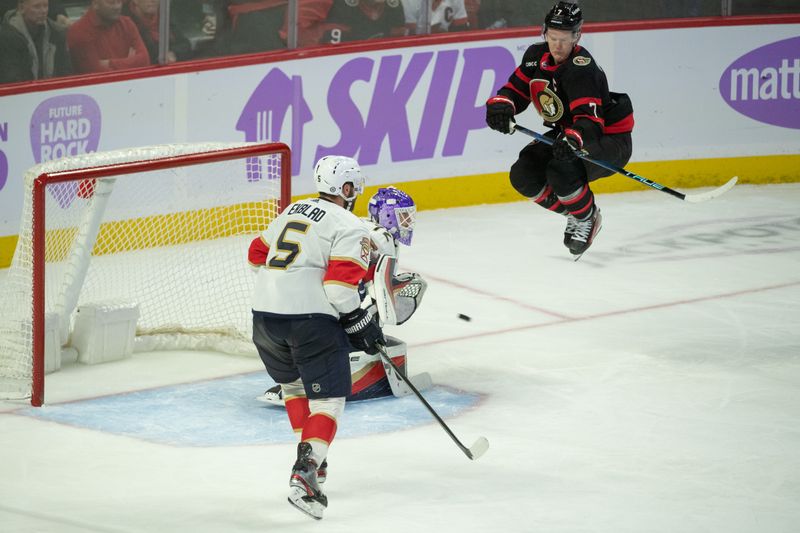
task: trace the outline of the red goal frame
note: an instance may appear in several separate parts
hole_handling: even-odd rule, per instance
[[[37,407],[44,404],[45,333],[45,298],[44,294],[45,276],[45,194],[47,185],[57,183],[107,177],[122,174],[175,168],[245,158],[249,156],[272,155],[278,154],[281,158],[281,174],[280,197],[278,204],[278,212],[283,211],[291,202],[291,150],[285,143],[263,143],[255,145],[168,157],[161,159],[139,161],[41,174],[34,180],[32,194],[33,217],[32,222],[32,296],[33,300],[32,341],[33,358],[32,363],[32,378],[31,405]]]

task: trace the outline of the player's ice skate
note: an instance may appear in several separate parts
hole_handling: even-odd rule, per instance
[[[327,466],[328,468],[327,460],[323,460],[321,464],[317,469],[317,481],[320,485],[324,484],[327,478]]]
[[[577,261],[582,255],[591,245],[595,237],[602,227],[602,218],[599,207],[595,206],[591,215],[583,220],[576,220],[576,227],[569,245],[570,252],[575,256],[574,260]]]
[[[279,384],[265,391],[263,395],[256,397],[256,400],[282,407],[284,406],[283,396],[283,392],[281,387]]]
[[[567,224],[564,233],[564,245],[568,248],[570,247],[570,243],[577,227],[577,220],[572,214],[566,215],[567,220]]]
[[[317,520],[322,519],[324,510],[327,506],[327,498],[323,493],[319,485],[317,474],[317,465],[311,457],[312,447],[308,442],[300,442],[297,448],[297,460],[292,470],[288,500],[293,506]],[[327,468],[327,463],[323,463]]]

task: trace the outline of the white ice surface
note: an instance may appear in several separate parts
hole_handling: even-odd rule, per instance
[[[492,445],[480,461],[469,462],[435,422],[404,431],[334,440],[326,489],[330,503],[322,523],[312,521],[286,503],[288,473],[294,456],[294,444],[204,447],[166,445],[21,415],[24,404],[0,403],[0,530],[4,532],[126,532],[159,531],[226,532],[530,532],[797,532],[800,518],[800,185],[738,186],[721,198],[694,206],[655,191],[598,196],[605,224],[593,247],[575,264],[561,243],[564,220],[527,203],[420,212],[413,247],[402,250],[400,268],[421,272],[430,282],[422,309],[405,325],[389,331],[408,342],[412,372],[430,371],[435,383],[485,395],[477,406],[446,421],[467,446],[483,435]],[[94,367],[69,367],[47,377],[47,404],[257,371],[262,367],[258,359],[203,353],[153,353]],[[200,402],[195,417],[205,416]]]

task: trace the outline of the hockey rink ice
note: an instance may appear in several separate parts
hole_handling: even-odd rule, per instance
[[[0,532],[17,532],[425,532],[794,533],[800,517],[800,183],[762,186],[739,185],[722,197],[703,204],[689,204],[653,190],[596,197],[605,221],[593,247],[576,264],[562,243],[564,219],[526,202],[419,212],[413,247],[401,249],[400,270],[420,272],[430,283],[420,311],[405,325],[385,330],[409,343],[409,373],[430,372],[435,386],[425,394],[466,446],[485,435],[491,447],[479,461],[469,461],[414,397],[348,404],[329,455],[328,510],[318,523],[287,504],[288,480],[297,444],[281,411],[255,400],[271,383],[257,358],[183,352],[137,354],[124,361],[88,367],[71,365],[47,377],[46,406],[37,410],[22,402],[0,402]]]

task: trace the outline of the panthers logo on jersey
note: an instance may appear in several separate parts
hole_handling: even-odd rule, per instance
[[[360,242],[361,246],[361,251],[360,255],[362,260],[364,264],[369,265],[370,260],[371,244],[371,240],[367,237],[363,237]]]
[[[538,112],[547,122],[555,123],[564,115],[564,107],[563,103],[555,92],[550,87],[550,81],[541,79],[533,79],[530,83],[531,100],[534,104]]]

